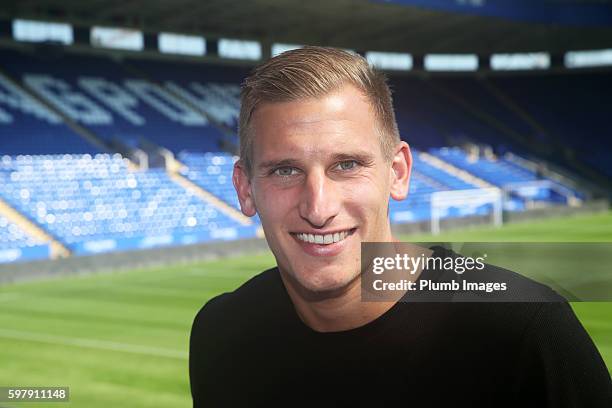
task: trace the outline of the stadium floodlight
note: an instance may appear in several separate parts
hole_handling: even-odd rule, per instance
[[[158,36],[158,48],[161,53],[180,54],[185,55],[202,56],[206,54],[206,42],[204,37],[161,32]]]
[[[220,57],[236,59],[257,60],[261,59],[262,53],[261,44],[256,41],[239,40],[222,38],[218,42],[218,53]]]
[[[431,71],[476,71],[478,68],[478,56],[474,54],[427,54],[424,58],[424,66],[426,70]]]
[[[493,70],[523,70],[546,69],[550,68],[550,54],[543,52],[535,52],[533,53],[524,53],[502,54],[493,54],[490,59],[490,65]]]
[[[441,191],[435,192],[431,194],[431,234],[439,234],[440,230],[440,219],[448,215],[450,209],[454,208],[458,210],[459,216],[463,213],[470,214],[475,214],[479,208],[488,205],[492,205],[492,219],[495,226],[502,226],[502,211],[503,207],[502,198],[502,191],[498,188],[493,187],[489,188],[459,190]]]
[[[569,51],[565,54],[564,59],[565,66],[568,68],[597,67],[604,66],[608,66],[612,65],[612,49],[603,49],[601,50]]]
[[[92,46],[97,47],[139,51],[144,48],[144,37],[142,32],[138,30],[123,28],[94,26],[91,30],[90,35],[90,39]]]
[[[304,47],[303,46],[303,45],[294,44],[278,43],[274,43],[271,48],[271,56],[273,57],[278,55],[286,51],[287,51]]]
[[[73,35],[73,29],[71,25],[66,23],[60,23],[18,19],[12,21],[12,30],[13,38],[18,41],[39,42],[50,41],[59,42],[68,45],[72,44],[74,42]]]
[[[405,70],[403,71],[411,70],[413,66],[413,60],[412,55],[405,53],[367,51],[366,54],[366,58],[369,64],[377,68],[392,70]]]

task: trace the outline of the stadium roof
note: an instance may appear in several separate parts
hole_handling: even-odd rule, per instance
[[[9,1],[3,0],[0,14],[7,19],[17,17],[71,22],[76,25],[102,25],[138,28],[148,32],[164,31],[202,34],[209,37],[223,37],[255,39],[268,43],[275,42],[326,45],[364,50],[406,51],[414,54],[437,53],[476,53],[540,51],[559,53],[569,50],[612,48],[612,26],[576,25],[522,22],[505,18],[478,15],[473,13],[454,13],[410,5],[364,0],[249,0],[87,0],[31,0]],[[565,0],[559,3],[585,4],[594,2],[583,0]],[[595,2],[605,7],[612,2],[600,0]]]

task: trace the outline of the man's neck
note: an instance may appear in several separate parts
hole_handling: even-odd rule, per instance
[[[397,301],[383,302],[362,302],[361,297],[361,280],[359,276],[340,292],[332,296],[323,296],[316,300],[310,299],[306,300],[295,287],[295,282],[281,272],[281,277],[298,315],[305,324],[314,330],[320,332],[331,332],[344,331],[360,327],[378,318],[392,307]]]

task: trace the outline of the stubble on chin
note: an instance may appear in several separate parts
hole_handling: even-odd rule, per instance
[[[297,294],[306,301],[318,301],[341,296],[351,290],[354,286],[359,284],[360,275],[358,271],[347,275],[342,273],[346,271],[337,272],[340,274],[333,278],[321,272],[312,273],[309,277],[307,271],[297,272],[289,272],[279,267],[280,272],[284,283],[288,290]]]

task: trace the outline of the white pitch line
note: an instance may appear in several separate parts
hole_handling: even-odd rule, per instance
[[[128,353],[171,358],[183,360],[187,360],[189,356],[187,352],[177,350],[124,343],[94,339],[76,338],[47,334],[21,331],[6,329],[0,329],[0,337],[21,340],[46,343],[57,345],[82,347],[100,350],[124,352]]]

